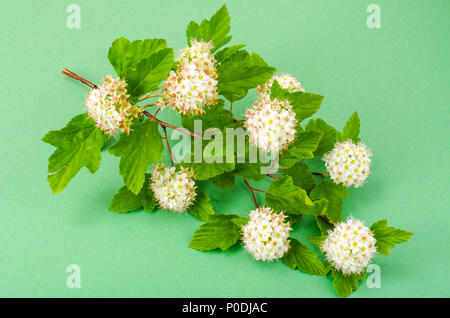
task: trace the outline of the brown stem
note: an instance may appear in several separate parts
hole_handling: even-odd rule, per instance
[[[258,209],[258,206],[255,194],[254,195],[254,190],[249,184],[245,178],[244,181],[247,186],[251,192],[255,206],[256,209]]]
[[[164,138],[166,141],[167,148],[170,156],[171,163],[171,167],[175,166],[174,165],[174,161],[173,154],[171,150],[167,135],[167,129],[166,127],[161,125],[162,128],[164,133]]]
[[[320,218],[328,224],[332,226],[334,226],[334,223],[329,220],[329,219],[322,215],[319,215],[319,219]]]
[[[230,102],[229,116],[232,117],[232,102]]]
[[[151,114],[148,112],[144,110],[143,113],[144,115],[157,121],[160,125],[185,133],[197,138],[202,138],[202,137],[186,129],[175,126],[160,120],[156,118]]]
[[[278,180],[278,178],[271,174],[267,174],[267,176],[275,180]]]
[[[160,86],[162,87],[158,87],[156,90],[152,91],[145,96],[140,98],[138,101],[142,101],[151,97],[155,97],[159,96],[163,97],[165,95],[151,95],[156,91],[161,89],[165,86]]]
[[[97,88],[97,85],[96,85],[89,81],[74,73],[67,69],[65,69],[61,72],[65,75],[75,79],[79,81],[93,89]]]

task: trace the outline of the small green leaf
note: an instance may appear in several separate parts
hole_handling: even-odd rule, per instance
[[[150,188],[150,174],[146,174],[146,181],[144,185],[138,195],[137,195],[132,192],[124,185],[114,196],[110,204],[109,209],[114,212],[121,213],[129,212],[137,210],[143,208],[148,212],[153,211],[156,206],[156,202],[153,197],[153,193]]]
[[[329,230],[333,230],[334,228],[335,227],[328,223],[318,216],[316,216],[316,222],[318,227],[322,234],[326,236],[327,235]]]
[[[235,177],[233,173],[227,172],[222,174],[221,174],[214,177],[208,180],[212,183],[212,184],[223,190],[227,190],[232,188],[234,186],[235,182]]]
[[[371,225],[370,229],[374,234],[376,240],[376,244],[377,252],[383,255],[389,255],[389,250],[395,247],[395,245],[408,241],[412,237],[413,233],[391,227],[388,226],[387,220],[381,220]]]
[[[232,127],[236,125],[233,118],[229,116],[229,111],[223,108],[224,104],[223,100],[219,100],[218,104],[207,108],[205,112],[201,115],[197,116],[191,116],[181,115],[182,126],[191,131],[194,132],[194,120],[201,120],[202,122],[201,130],[204,131],[210,128],[216,128],[222,130],[228,127]]]
[[[313,131],[315,130],[322,131],[323,135],[316,150],[314,152],[314,156],[319,157],[333,149],[338,137],[338,132],[334,127],[330,126],[324,121],[319,118],[317,119],[311,119],[305,127],[305,131]]]
[[[128,70],[136,67],[138,63],[162,49],[166,49],[166,41],[162,39],[154,39],[138,40],[131,42],[127,39],[122,37],[115,40],[109,50],[108,54],[108,58],[119,77],[123,78]]]
[[[246,95],[248,90],[256,87],[266,82],[274,73],[276,69],[267,65],[262,58],[255,53],[250,54],[240,53],[233,56],[239,57],[239,59],[231,57],[218,66],[218,71],[219,75],[218,82],[218,92],[231,102],[241,99]]]
[[[307,245],[303,244],[297,240],[291,237],[290,243],[290,247],[288,251],[283,258],[284,263],[291,269],[294,270],[297,268],[302,271],[311,274],[321,276],[326,276],[329,270],[320,260],[316,254],[309,249]]]
[[[53,193],[57,193],[63,190],[82,167],[87,167],[91,173],[95,173],[100,165],[102,148],[108,138],[100,129],[96,128],[95,122],[85,114],[74,116],[65,127],[60,130],[48,132],[41,140],[57,148],[49,158],[48,173],[48,181]]]
[[[200,227],[195,233],[189,245],[190,248],[206,251],[209,250],[220,249],[224,251],[236,243],[241,236],[241,230],[232,220],[239,217],[235,215],[214,215],[209,217],[206,223],[200,226]]]
[[[302,162],[297,162],[291,167],[286,171],[286,174],[291,176],[293,180],[294,185],[295,185],[303,189],[308,193],[314,188],[316,184],[312,173],[311,172],[309,166]]]
[[[360,128],[360,120],[358,115],[355,111],[351,117],[350,117],[345,126],[341,137],[341,141],[344,141],[350,139],[355,143],[359,141],[358,134],[359,136]]]
[[[293,145],[289,149],[289,153],[293,155],[298,158],[309,159],[314,157],[314,152],[317,148],[322,137],[323,133],[320,131],[310,131],[306,132],[302,132],[298,134],[296,139]]]
[[[285,176],[277,180],[273,181],[266,192],[265,196],[266,204],[277,211],[284,211],[288,214],[293,214],[322,215],[326,210],[328,201],[326,199],[322,199],[313,203],[307,195],[306,191],[294,185],[291,176]]]
[[[143,122],[139,122],[132,125],[130,135],[123,134],[117,143],[107,150],[115,156],[121,157],[119,169],[125,184],[133,193],[138,194],[140,191],[145,181],[145,174],[149,165],[154,162],[158,162],[162,160],[161,154],[163,147],[160,134],[158,130],[158,122],[150,120],[144,120]]]
[[[311,237],[306,239],[316,246],[320,248],[321,247],[323,242],[326,238],[328,236],[324,235],[320,235],[322,236]]]
[[[223,49],[215,54],[215,58],[218,63],[225,61],[230,58],[239,51],[247,45],[233,45],[235,46],[228,47]]]
[[[365,273],[358,275],[344,275],[338,271],[332,270],[333,286],[337,293],[339,298],[343,298],[348,296],[357,289],[359,284],[359,280],[364,279],[365,277]]]
[[[277,80],[272,84],[271,93],[271,98],[277,98],[281,100],[289,100],[293,108],[293,110],[296,114],[296,118],[299,123],[305,119],[312,116],[320,107],[324,97],[320,95],[316,94],[309,93],[303,92],[297,92],[291,93],[287,90],[283,89],[279,86]]]
[[[207,221],[209,217],[210,216],[215,214],[215,213],[211,204],[209,196],[206,193],[198,191],[197,195],[194,202],[192,206],[189,210],[190,213],[195,216],[198,220],[203,221]]]
[[[249,218],[247,217],[236,217],[238,218],[233,218],[231,221],[240,229],[244,226],[249,222]]]
[[[325,197],[329,202],[325,215],[331,222],[336,223],[342,221],[343,207],[343,198],[349,196],[349,192],[347,188],[339,183],[339,185],[332,182],[325,182],[323,181],[315,186],[315,188],[311,191],[310,196],[312,200],[319,200]]]
[[[227,36],[231,28],[230,25],[230,18],[228,10],[225,4],[209,19],[211,20],[203,20],[200,25],[192,20],[187,27],[186,34],[187,39],[189,46],[191,39],[203,40],[206,41],[212,41],[214,45],[213,52],[227,43],[231,40],[231,36]]]
[[[142,60],[137,64],[135,68],[130,68],[126,70],[123,78],[127,83],[127,91],[130,96],[130,102],[137,102],[139,97],[150,91],[157,89],[159,85],[168,75],[173,64],[174,56],[172,49],[161,49],[149,57]]]
[[[110,204],[109,209],[114,212],[121,213],[133,211],[137,210],[142,207],[142,205],[137,195],[132,192],[124,185],[114,196]]]

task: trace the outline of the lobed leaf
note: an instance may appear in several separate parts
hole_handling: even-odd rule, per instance
[[[381,220],[371,225],[370,228],[374,235],[376,240],[376,244],[377,252],[383,255],[389,255],[389,250],[393,248],[398,244],[406,242],[410,239],[413,233],[391,227],[388,226],[387,220]]]
[[[49,159],[48,170],[49,174],[47,178],[50,186],[53,193],[57,193],[63,190],[82,167],[87,167],[91,173],[95,173],[100,165],[102,148],[108,138],[100,129],[96,128],[95,122],[85,114],[81,114],[72,118],[66,126],[60,130],[48,132],[41,140],[57,148]]]
[[[321,276],[326,276],[329,271],[329,268],[323,264],[316,254],[309,249],[307,245],[303,244],[297,240],[291,237],[290,242],[290,247],[288,251],[283,258],[284,263],[291,269],[294,270],[297,268],[302,271],[311,274]]]
[[[215,214],[215,213],[211,204],[209,196],[206,193],[199,191],[198,192],[194,202],[192,206],[189,210],[190,213],[195,216],[198,220],[203,221],[207,221],[209,217],[210,216]]]
[[[199,24],[193,21],[190,22],[187,28],[186,33],[187,41],[190,46],[191,39],[194,39],[208,41],[212,41],[214,45],[212,52],[214,52],[221,47],[227,43],[231,40],[231,36],[227,36],[231,28],[230,25],[230,18],[228,10],[225,4],[208,20],[204,20]]]
[[[226,250],[237,242],[241,235],[241,228],[234,223],[232,220],[239,217],[235,215],[214,215],[209,217],[205,224],[201,225],[199,229],[195,233],[189,245],[190,248],[206,251],[207,250],[221,249],[222,251]]]
[[[140,192],[145,181],[145,174],[149,165],[154,162],[158,162],[162,160],[161,154],[163,147],[160,134],[158,130],[158,122],[150,120],[145,120],[142,122],[138,122],[132,125],[132,129],[129,135],[123,134],[120,138],[118,142],[107,150],[115,156],[121,157],[119,168],[121,174],[128,189],[136,195]]]

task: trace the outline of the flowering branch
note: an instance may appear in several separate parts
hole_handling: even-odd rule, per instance
[[[97,85],[96,85],[89,81],[74,73],[67,69],[64,69],[62,72],[63,74],[75,79],[79,81],[93,89],[97,88]]]

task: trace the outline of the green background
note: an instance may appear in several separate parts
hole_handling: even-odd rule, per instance
[[[114,74],[107,58],[107,50],[114,39],[123,35],[131,40],[158,37],[167,38],[169,46],[179,49],[186,46],[185,29],[189,21],[207,18],[221,6],[224,1],[120,1],[57,0],[51,1],[1,1],[0,91],[2,110],[0,144],[0,296],[49,297],[335,297],[330,278],[316,277],[288,269],[282,262],[268,263],[255,261],[239,246],[226,252],[200,252],[186,248],[192,235],[201,223],[189,215],[177,215],[161,211],[149,214],[142,211],[123,215],[108,212],[109,200],[123,183],[118,171],[118,159],[104,152],[100,170],[93,176],[84,168],[61,194],[52,195],[46,180],[47,159],[54,149],[40,140],[47,131],[62,128],[70,118],[83,111],[82,102],[88,91],[87,87],[62,75],[61,70],[67,67],[97,84],[106,74]],[[340,129],[356,108],[362,121],[361,136],[373,151],[373,172],[364,188],[351,189],[351,196],[344,201],[345,215],[352,215],[369,223],[388,217],[389,224],[415,233],[410,241],[395,248],[389,257],[379,255],[374,262],[381,266],[381,289],[369,289],[364,282],[352,297],[449,297],[449,156],[449,58],[450,4],[449,0],[433,1],[335,0],[249,1],[226,1],[231,15],[233,44],[248,43],[248,49],[257,52],[280,71],[295,74],[307,90],[326,96],[323,105],[316,115]],[[222,191],[207,185],[216,212],[245,215],[253,206],[251,195],[240,180],[231,191]],[[72,3],[81,5],[81,29],[66,28],[66,7]],[[66,267],[70,264],[81,265],[81,289],[66,288]],[[367,29],[367,6],[375,2],[381,6],[381,29]],[[306,216],[292,234],[301,239],[318,234],[312,218]],[[234,106],[238,115],[250,105],[254,97],[254,92]],[[178,124],[178,117],[172,111],[161,112],[161,118]]]

